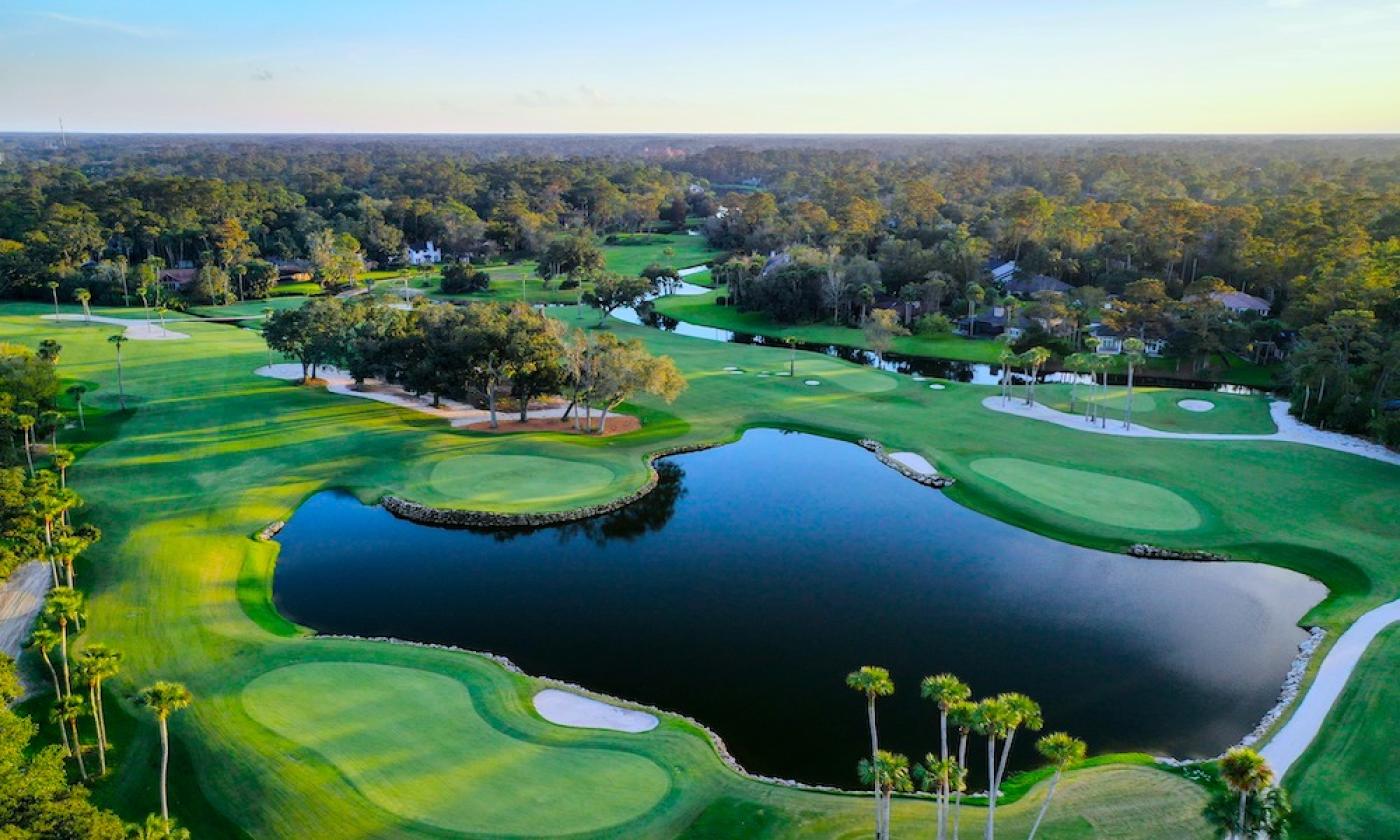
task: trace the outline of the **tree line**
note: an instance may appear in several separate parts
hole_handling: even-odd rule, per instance
[[[78,636],[92,629],[87,620],[84,591],[78,586],[76,564],[101,537],[99,528],[75,519],[85,501],[69,484],[69,470],[77,459],[73,450],[60,446],[60,435],[75,424],[57,405],[61,384],[56,368],[63,352],[59,342],[46,338],[37,353],[17,345],[0,345],[0,418],[9,443],[0,460],[0,581],[25,562],[44,563],[49,580],[43,606],[27,643],[43,663],[54,690],[48,718],[57,730],[61,745],[33,745],[39,726],[8,707],[25,694],[11,659],[0,653],[0,787],[0,824],[9,836],[103,840],[133,836],[178,840],[190,836],[170,819],[166,793],[168,758],[167,718],[191,702],[189,690],[177,683],[159,681],[140,692],[137,699],[155,715],[161,734],[160,816],[153,815],[144,826],[124,826],[116,816],[91,804],[85,785],[108,777],[109,736],[104,701],[111,681],[121,673],[122,653],[98,641],[79,645]],[[81,408],[85,386],[74,384],[67,389],[75,404],[78,431],[86,430],[86,418]],[[95,752],[96,767],[88,766]]]
[[[299,308],[270,313],[263,328],[268,347],[299,362],[303,380],[314,380],[321,367],[334,366],[347,372],[361,388],[368,379],[399,385],[414,395],[430,395],[435,406],[444,398],[484,404],[489,412],[491,428],[497,428],[500,398],[511,399],[522,423],[528,421],[531,400],[545,395],[564,394],[570,401],[565,413],[577,430],[605,432],[608,413],[639,392],[655,395],[670,403],[685,388],[685,381],[670,356],[652,356],[638,340],[622,340],[609,331],[575,329],[523,303],[476,302],[467,304],[425,303],[404,310],[365,298],[344,302],[337,298],[314,298]],[[606,275],[598,280],[601,287],[613,282]],[[596,428],[593,424],[592,411],[601,411]]]

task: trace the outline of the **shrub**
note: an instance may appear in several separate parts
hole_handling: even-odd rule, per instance
[[[578,279],[571,277],[564,278],[559,285],[560,290],[566,290],[575,289],[580,286],[580,282]]]
[[[944,336],[952,334],[954,327],[952,320],[942,313],[934,313],[920,317],[917,321],[915,327],[915,331],[919,336],[932,337]]]
[[[454,263],[444,267],[442,271],[442,280],[441,287],[444,294],[459,294],[484,291],[489,288],[489,275],[466,263]]]

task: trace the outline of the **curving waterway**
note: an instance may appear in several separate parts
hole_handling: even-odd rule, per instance
[[[533,529],[457,530],[418,526],[336,491],[317,494],[297,511],[281,534],[273,597],[286,617],[322,631],[443,643],[507,655],[525,670],[692,716],[719,732],[740,762],[754,772],[855,788],[854,765],[868,747],[862,699],[842,685],[845,673],[864,663],[889,667],[899,691],[879,706],[881,744],[917,759],[936,746],[935,715],[916,690],[920,676],[945,671],[961,674],[979,695],[1022,690],[1042,703],[1048,727],[1082,735],[1095,753],[1130,749],[1186,757],[1212,756],[1250,730],[1274,701],[1302,634],[1295,622],[1326,593],[1321,585],[1298,574],[1264,565],[1147,560],[1069,546],[983,516],[895,473],[855,445],[809,435],[759,429],[728,446],[662,460],[662,485],[643,500],[613,514],[564,526]],[[1030,737],[1019,740],[1018,766],[1034,762]]]

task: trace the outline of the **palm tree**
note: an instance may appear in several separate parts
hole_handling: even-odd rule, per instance
[[[83,309],[85,321],[91,322],[90,304],[91,296],[90,290],[83,288],[78,288],[74,290],[74,297],[81,305]]]
[[[946,836],[948,794],[951,786],[953,777],[958,769],[957,761],[950,757],[938,758],[931,753],[926,755],[924,765],[916,767],[914,771],[919,780],[921,790],[926,792],[931,790],[935,792],[937,805],[937,838],[941,840]]]
[[[114,677],[119,672],[122,653],[100,644],[94,644],[84,648],[79,657],[83,675],[88,685],[91,707],[97,734],[101,772],[104,776],[107,771],[105,754],[109,744],[105,727],[105,714],[102,691],[104,680]]]
[[[116,364],[119,389],[119,406],[122,411],[126,410],[124,389],[122,359],[122,345],[128,340],[125,335],[119,333],[108,337],[108,342],[114,345],[116,352]]]
[[[1008,403],[1011,390],[1011,366],[1020,358],[1011,348],[1007,342],[998,353],[998,361],[1002,368],[1002,386],[1003,406]]]
[[[1131,429],[1133,394],[1133,382],[1135,366],[1141,364],[1144,360],[1145,343],[1139,338],[1127,338],[1123,343],[1124,357],[1127,363],[1127,384],[1124,429]]]
[[[58,469],[60,477],[60,488],[66,488],[66,470],[71,466],[75,459],[75,456],[71,450],[63,449],[53,449],[50,454],[54,467]]]
[[[174,820],[166,820],[155,814],[149,814],[142,825],[128,824],[125,829],[128,840],[190,840],[190,832],[186,829],[177,827]]]
[[[175,819],[162,819],[158,813],[147,813],[145,825],[135,825],[131,823],[125,827],[127,840],[189,840],[189,829],[184,829],[175,825]]]
[[[29,414],[20,414],[15,416],[15,422],[23,434],[23,446],[30,476],[34,476],[34,469],[32,455],[31,433],[36,422],[34,416]]]
[[[1048,348],[1039,346],[1029,349],[1022,357],[1023,361],[1030,369],[1030,378],[1028,384],[1027,406],[1033,405],[1034,401],[1035,388],[1040,368],[1051,358],[1052,354]]]
[[[876,840],[889,840],[890,808],[893,792],[909,792],[913,788],[907,757],[886,751],[878,751],[872,759],[860,759],[858,771],[862,782],[872,786],[877,794]]]
[[[50,627],[41,625],[34,629],[29,640],[28,645],[39,652],[43,661],[50,672],[54,687],[56,699],[62,697],[63,693],[57,673],[49,653],[58,645],[60,640],[57,632]],[[66,729],[61,726],[59,728],[65,750],[69,750],[69,745]]]
[[[70,664],[67,629],[69,622],[78,620],[82,614],[83,598],[81,593],[70,587],[57,586],[47,594],[43,613],[46,619],[59,624],[60,646],[63,662],[63,696],[72,695],[71,685]]]
[[[49,410],[41,413],[38,419],[38,426],[48,429],[50,436],[50,449],[57,447],[57,434],[59,429],[63,423],[63,416],[61,412]]]
[[[945,763],[949,760],[948,743],[948,711],[954,704],[968,700],[971,694],[970,687],[953,674],[945,673],[927,677],[921,681],[920,690],[921,697],[933,701],[939,709],[940,721],[940,749],[939,758],[941,763]],[[938,833],[940,840],[944,835],[946,819],[945,809],[949,791],[945,784],[940,792],[942,799],[939,818]],[[946,781],[948,775],[944,773],[940,777]]]
[[[958,840],[960,824],[960,811],[963,791],[965,790],[966,766],[966,750],[970,733],[973,731],[978,704],[966,701],[952,703],[948,711],[948,721],[959,731],[959,741],[956,759],[956,763],[964,783],[961,787],[953,785],[954,801],[954,811],[952,816],[953,832],[953,840]]]
[[[851,688],[864,694],[867,699],[867,712],[871,743],[871,760],[878,764],[879,752],[875,710],[876,697],[889,696],[894,693],[894,686],[887,669],[875,666],[862,666],[859,670],[849,673],[845,683]],[[880,830],[880,791],[877,783],[873,787],[876,798],[877,810],[877,840],[883,840]]]
[[[158,721],[161,739],[162,751],[160,777],[161,818],[169,825],[169,815],[167,789],[169,752],[168,719],[175,712],[188,707],[192,702],[192,695],[182,683],[163,681],[159,681],[141,691],[141,700],[151,711]]]
[[[795,367],[796,347],[799,340],[794,336],[788,335],[781,340],[788,346],[790,351],[789,370],[789,377],[795,376]]]
[[[58,320],[59,316],[59,305],[57,293],[60,285],[57,281],[50,281],[45,284],[51,292],[53,300],[55,316],[55,320]]]
[[[998,698],[1010,713],[1010,726],[1006,734],[998,769],[996,775],[994,791],[999,791],[1006,771],[1010,752],[1016,732],[1020,727],[1032,731],[1039,731],[1043,725],[1042,713],[1038,704],[1024,694],[1010,692],[1002,694]]]
[[[79,767],[81,778],[88,779],[82,754],[82,748],[77,727],[77,721],[83,712],[84,704],[82,696],[69,695],[59,698],[56,702],[51,714],[51,720],[56,723],[62,728],[66,725],[71,733],[70,753],[76,760]]]
[[[78,411],[81,429],[85,430],[85,420],[82,397],[88,390],[86,386],[80,384],[76,384],[66,388],[66,393],[73,398]]]
[[[1219,767],[1221,777],[1229,789],[1239,795],[1238,818],[1238,831],[1241,838],[1248,837],[1246,807],[1249,796],[1262,791],[1272,785],[1273,773],[1266,761],[1259,753],[1249,747],[1236,747],[1231,749],[1221,758]]]
[[[994,837],[995,811],[998,795],[996,783],[997,772],[996,743],[998,739],[1006,737],[1011,731],[1015,713],[999,698],[987,698],[978,703],[973,719],[974,729],[987,739],[988,779],[988,809],[984,834],[985,840],[990,840]]]
[[[1063,732],[1054,732],[1039,738],[1036,744],[1036,749],[1055,769],[1048,788],[1045,799],[1029,833],[1028,840],[1034,840],[1035,835],[1048,809],[1057,784],[1064,770],[1080,762],[1086,757],[1086,743]]]
[[[148,297],[151,291],[151,287],[149,283],[143,282],[137,286],[137,295],[142,299],[144,318],[148,328],[150,324],[150,319]]]

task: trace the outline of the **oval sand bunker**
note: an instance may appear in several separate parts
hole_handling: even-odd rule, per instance
[[[1177,401],[1177,405],[1181,408],[1188,411],[1201,413],[1210,411],[1214,409],[1215,405],[1209,401],[1197,399],[1185,399]]]
[[[655,728],[659,722],[657,717],[645,712],[623,708],[569,692],[555,689],[544,689],[533,697],[533,704],[538,713],[546,720],[558,725],[580,728],[597,728],[632,733],[645,732]]]

